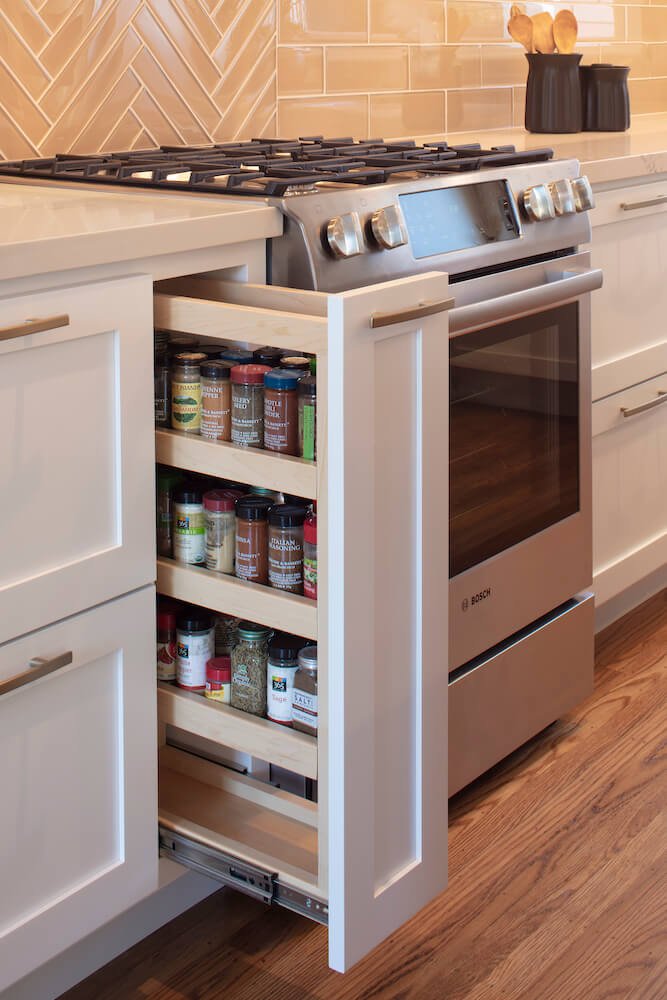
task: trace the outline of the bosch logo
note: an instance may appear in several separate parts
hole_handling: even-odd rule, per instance
[[[491,596],[491,588],[487,588],[473,595],[469,598],[464,598],[461,605],[462,611],[466,612],[472,604],[473,607]]]

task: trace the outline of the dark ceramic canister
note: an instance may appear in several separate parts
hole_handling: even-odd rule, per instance
[[[525,126],[528,131],[548,133],[574,133],[582,130],[582,110],[579,71],[580,54],[554,54],[526,53],[529,66],[526,95]]]
[[[606,64],[593,64],[580,67],[583,114],[583,128],[588,131],[626,131],[630,124],[630,108],[628,86],[629,67]]]

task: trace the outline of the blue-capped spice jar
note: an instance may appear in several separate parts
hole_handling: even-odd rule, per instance
[[[298,403],[297,390],[300,378],[299,373],[280,368],[275,368],[264,375],[264,449],[296,456],[298,449]]]

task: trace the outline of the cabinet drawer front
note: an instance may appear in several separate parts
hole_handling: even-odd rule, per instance
[[[667,395],[667,372],[662,376],[647,381],[595,403],[593,407],[593,435],[594,581],[597,603],[601,604],[667,563]]]
[[[19,687],[0,695],[0,796],[3,820],[3,846],[0,862],[0,990],[136,902],[155,887],[157,869],[154,656],[154,589],[147,588],[0,647],[0,693],[7,688],[7,678],[19,678]],[[28,682],[29,662],[37,657],[55,666],[47,675]]]
[[[2,468],[2,560],[0,566],[0,643],[153,580],[153,486],[151,298],[150,280],[140,277],[63,289],[0,301],[0,407],[4,421],[0,444],[0,464]]]

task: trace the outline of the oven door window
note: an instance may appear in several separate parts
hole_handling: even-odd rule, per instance
[[[574,303],[451,339],[450,346],[450,577],[457,575],[579,511],[579,408],[578,305]]]

